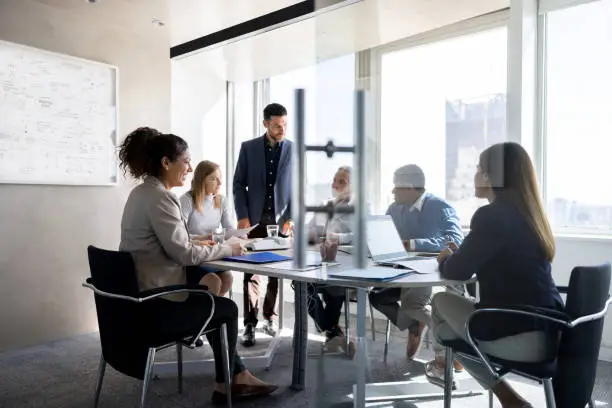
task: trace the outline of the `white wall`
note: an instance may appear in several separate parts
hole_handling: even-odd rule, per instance
[[[558,285],[567,285],[572,268],[576,266],[583,266],[596,265],[608,261],[612,261],[612,239],[558,237],[556,255],[553,265],[553,275]],[[605,322],[602,343],[599,356],[600,360],[612,361],[612,311],[606,317]]]
[[[86,248],[89,244],[111,249],[118,248],[122,210],[131,186],[123,181],[115,187],[85,187],[38,185],[0,185],[0,221],[2,225],[0,237],[0,349],[18,348],[98,330],[92,294],[79,285],[89,275]],[[170,123],[170,81],[169,42],[164,31],[154,26],[145,18],[140,26],[131,26],[131,22],[142,21],[139,13],[129,14],[136,6],[127,5],[120,16],[112,13],[111,3],[102,2],[91,7],[84,1],[42,3],[31,0],[0,0],[0,39],[115,65],[119,67],[119,137],[139,126],[146,125],[168,131]],[[152,0],[149,5],[157,4]]]

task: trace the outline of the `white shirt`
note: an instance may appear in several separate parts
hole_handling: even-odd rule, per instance
[[[423,203],[424,203],[425,193],[423,193],[413,204],[410,209],[411,212],[415,210],[419,211],[420,212],[422,211]]]
[[[309,241],[315,241],[319,238],[324,236],[328,233],[332,233],[338,236],[341,245],[352,243],[352,237],[353,213],[335,213],[329,221],[329,223],[327,214],[321,213],[316,213],[310,220],[307,225],[308,237]],[[366,216],[371,214],[370,204],[366,202]],[[330,202],[336,204],[343,201],[341,200],[330,200],[322,204],[326,205]],[[345,205],[354,205],[354,201],[352,198],[349,202],[344,200]]]
[[[220,196],[220,208],[214,208],[214,195],[206,195],[202,201],[201,206],[201,211],[198,211],[193,204],[191,192],[187,192],[180,197],[181,211],[185,220],[189,233],[193,235],[208,235],[220,226],[224,227],[227,231],[236,230],[237,226],[237,221],[235,213],[226,196]]]

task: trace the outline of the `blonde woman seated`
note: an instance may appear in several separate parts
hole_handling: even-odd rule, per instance
[[[192,239],[206,243],[211,239],[212,232],[221,226],[228,232],[236,229],[237,223],[236,217],[231,204],[225,196],[219,195],[222,184],[222,176],[219,164],[206,160],[201,162],[196,166],[191,185],[191,190],[180,197],[181,211]],[[233,279],[231,271],[208,267],[200,266],[201,280],[211,291],[219,296],[225,296],[232,287]]]

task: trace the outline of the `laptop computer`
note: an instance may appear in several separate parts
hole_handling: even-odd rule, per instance
[[[424,256],[411,255],[406,251],[402,241],[392,219],[388,214],[383,216],[372,216],[367,219],[367,245],[373,261],[378,264],[386,266],[392,266],[410,268],[412,269],[412,265],[405,261],[411,261],[429,258]]]

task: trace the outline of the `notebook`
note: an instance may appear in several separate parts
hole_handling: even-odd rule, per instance
[[[343,279],[360,280],[364,280],[376,282],[385,282],[394,280],[415,273],[415,271],[398,269],[369,268],[363,270],[357,269],[345,271],[333,272],[328,272],[328,276],[331,277]]]
[[[293,258],[286,256],[281,255],[271,252],[255,252],[257,253],[246,254],[248,255],[226,257],[222,260],[233,262],[238,262],[256,264],[260,264],[276,262],[291,260]]]

